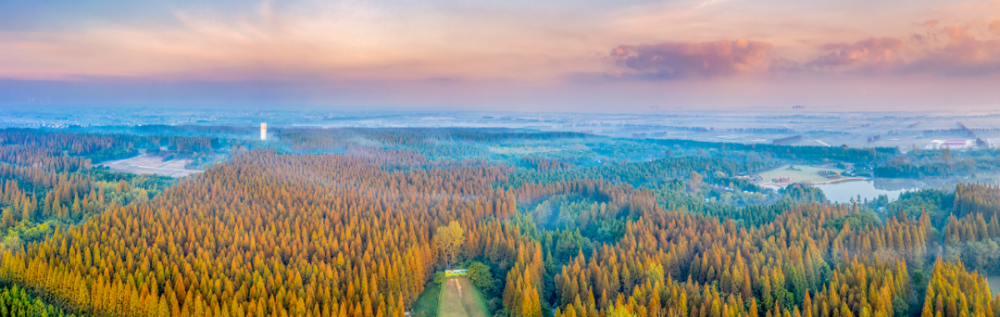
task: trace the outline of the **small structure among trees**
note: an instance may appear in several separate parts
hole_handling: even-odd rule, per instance
[[[445,276],[448,277],[466,276],[470,275],[468,269],[457,269],[453,270],[445,270]]]
[[[816,173],[819,175],[829,179],[837,179],[841,177],[841,174],[837,172],[830,170],[821,170]]]

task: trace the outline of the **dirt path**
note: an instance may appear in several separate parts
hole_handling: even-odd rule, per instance
[[[461,277],[448,279],[443,285],[440,295],[438,317],[486,317],[490,316],[486,307],[485,302],[483,297],[467,278]]]

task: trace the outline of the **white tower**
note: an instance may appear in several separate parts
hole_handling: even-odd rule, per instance
[[[260,139],[262,140],[266,140],[267,130],[267,124],[265,123],[261,123],[260,132],[261,130]]]

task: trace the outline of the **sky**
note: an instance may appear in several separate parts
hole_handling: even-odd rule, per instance
[[[992,109],[1000,107],[1000,1],[718,0],[623,1],[563,0],[448,1],[440,0],[309,0],[273,1],[116,0],[94,1],[64,0],[1,0],[0,5],[0,107],[89,106],[198,106],[203,107],[500,110],[581,111],[713,110],[783,108],[800,105],[815,109],[881,110]]]

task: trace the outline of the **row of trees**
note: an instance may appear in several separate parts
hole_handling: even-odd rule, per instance
[[[946,262],[939,260],[934,267],[933,274],[927,289],[921,316],[925,317],[994,316],[1000,315],[1000,296],[992,297],[989,286],[984,278],[980,274],[968,272],[961,262],[956,263]]]
[[[563,316],[601,316],[623,306],[625,310],[639,316],[662,316],[672,314],[689,316],[782,315],[786,313],[813,316],[849,316],[879,313],[893,316],[894,300],[911,303],[907,263],[919,263],[924,255],[924,238],[929,227],[927,220],[891,219],[886,225],[854,231],[847,225],[841,228],[825,228],[822,219],[847,216],[853,211],[842,206],[804,205],[782,214],[773,222],[758,228],[737,229],[732,221],[721,222],[696,215],[664,212],[647,220],[629,223],[625,236],[615,245],[606,245],[587,259],[581,254],[557,276],[558,300]]]
[[[218,139],[207,137],[148,135],[143,135],[120,133],[80,133],[27,129],[2,129],[0,133],[0,162],[45,169],[71,172],[88,168],[90,163],[124,158],[136,155],[140,148],[167,146],[174,150],[199,152],[207,151],[220,146]]]
[[[49,317],[76,317],[77,315],[65,313],[62,309],[46,303],[24,291],[24,289],[16,286],[4,287],[0,288],[0,316]],[[80,315],[80,317],[84,317],[88,315]]]

